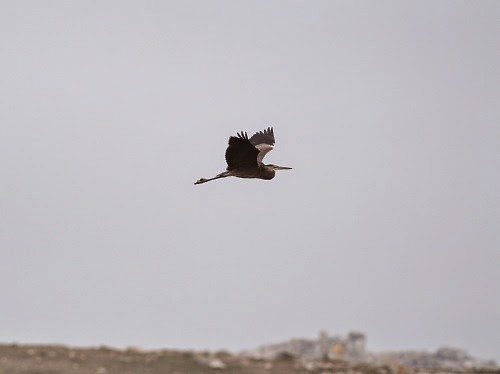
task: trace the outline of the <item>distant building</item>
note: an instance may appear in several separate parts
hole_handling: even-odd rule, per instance
[[[352,361],[361,361],[365,356],[365,351],[366,339],[365,335],[357,332],[351,332],[347,337],[331,336],[323,329],[316,340],[312,339],[299,339],[295,338],[283,343],[267,345],[258,348],[250,354],[259,358],[272,359],[283,353],[287,353],[297,357],[315,359],[327,357],[331,359],[338,359]]]

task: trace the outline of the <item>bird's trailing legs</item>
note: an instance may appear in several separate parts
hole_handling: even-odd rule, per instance
[[[196,186],[196,184],[200,184],[217,179],[226,177],[230,176],[230,173],[226,171],[219,174],[212,178],[201,178],[194,183]]]

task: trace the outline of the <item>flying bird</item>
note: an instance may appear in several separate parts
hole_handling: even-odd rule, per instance
[[[262,131],[259,131],[249,138],[247,133],[242,131],[235,136],[230,136],[228,143],[228,148],[226,149],[225,158],[228,166],[226,170],[212,178],[202,178],[195,182],[195,184],[200,184],[217,179],[232,176],[242,178],[255,178],[267,180],[274,178],[275,174],[275,170],[282,170],[293,169],[290,167],[277,166],[272,164],[265,165],[262,161],[265,155],[274,148],[275,140],[273,129],[274,128],[270,127]]]

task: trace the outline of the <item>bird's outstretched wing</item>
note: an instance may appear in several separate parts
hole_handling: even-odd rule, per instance
[[[272,127],[268,127],[268,128],[262,131],[260,131],[256,133],[250,138],[250,142],[255,146],[261,144],[267,144],[273,146],[274,146],[275,142],[274,132]]]
[[[238,137],[230,137],[228,142],[229,146],[226,150],[225,157],[228,165],[227,170],[239,168],[249,168],[258,166],[257,158],[259,154],[259,150],[251,143],[246,132],[237,133]]]
[[[258,153],[257,160],[258,164],[262,164],[262,161],[265,155],[274,148],[275,141],[273,129],[272,127],[268,127],[268,128],[262,131],[257,132],[250,138],[250,142],[259,150],[259,155]]]

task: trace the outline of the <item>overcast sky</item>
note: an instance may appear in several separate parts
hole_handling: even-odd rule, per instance
[[[321,328],[338,335],[354,330],[367,333],[369,350],[434,349],[444,345],[463,347],[479,357],[500,359],[500,92],[500,1],[252,1],[0,1],[0,341],[124,346],[238,350],[294,337],[315,337]],[[225,170],[224,153],[228,137],[243,129],[251,133],[273,125],[278,143],[264,161],[294,168],[269,181],[229,178],[195,186],[193,181]]]

